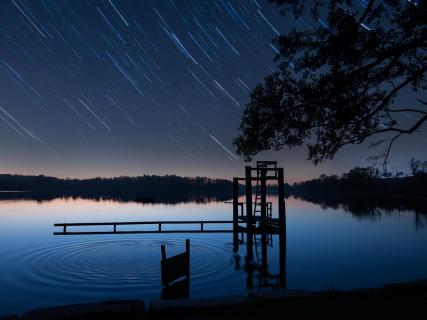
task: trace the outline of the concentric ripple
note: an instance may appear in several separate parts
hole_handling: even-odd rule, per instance
[[[138,291],[140,296],[151,295],[160,291],[160,244],[166,244],[168,255],[173,255],[184,251],[185,244],[183,239],[170,239],[163,241],[159,239],[145,237],[138,239],[125,239],[60,243],[54,245],[42,246],[19,252],[12,255],[7,259],[15,265],[25,266],[15,271],[14,284],[37,291],[48,287],[50,292],[64,292],[94,296],[103,292],[110,291],[118,295],[125,292]],[[233,254],[223,245],[207,243],[206,239],[195,239],[191,244],[191,280],[194,287],[207,287],[231,278],[235,272],[231,262]]]

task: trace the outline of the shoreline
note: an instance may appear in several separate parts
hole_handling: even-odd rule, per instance
[[[377,314],[383,316],[388,315],[392,316],[397,314],[406,315],[424,311],[427,304],[427,278],[416,281],[386,284],[377,288],[366,288],[342,291],[335,290],[317,291],[276,289],[267,289],[254,292],[249,292],[247,296],[241,296],[206,298],[196,298],[172,300],[157,300],[146,303],[141,300],[120,300],[95,303],[86,303],[38,309],[28,311],[21,317],[13,315],[9,316],[0,316],[0,320],[39,320],[44,319],[49,320],[118,319],[241,319],[258,319],[262,317],[277,317],[279,311],[283,315],[295,314],[302,318],[323,315],[329,316],[333,315],[348,316]]]

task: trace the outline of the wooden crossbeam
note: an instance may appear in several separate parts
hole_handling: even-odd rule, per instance
[[[190,221],[148,221],[126,222],[104,222],[82,223],[55,223],[53,227],[62,227],[62,231],[54,232],[54,235],[83,235],[106,234],[133,234],[156,233],[230,233],[234,230],[225,230],[205,229],[205,224],[228,224],[232,225],[234,221],[220,220],[196,221],[192,220]],[[99,231],[69,231],[69,227],[92,227],[95,226],[111,226],[113,230]],[[191,230],[166,230],[162,229],[162,225],[199,225],[201,229]],[[130,226],[133,225],[147,225],[158,226],[157,230],[118,230],[117,226]]]

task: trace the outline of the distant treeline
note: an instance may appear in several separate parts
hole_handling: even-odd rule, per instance
[[[412,175],[405,176],[385,177],[380,173],[378,169],[371,167],[357,167],[344,174],[340,177],[336,175],[321,175],[319,178],[306,181],[287,186],[287,193],[291,194],[314,193],[328,193],[352,195],[363,194],[368,194],[372,196],[398,196],[427,197],[427,173],[423,171],[419,171]]]
[[[41,198],[63,196],[96,198],[96,197],[120,199],[145,202],[176,202],[192,200],[197,201],[203,201],[207,198],[212,199],[224,200],[231,197],[232,185],[230,181],[222,179],[214,179],[203,177],[196,177],[192,178],[173,175],[158,176],[156,175],[147,175],[136,177],[97,178],[87,179],[62,179],[40,175],[38,176],[31,176],[2,174],[0,177],[0,191],[21,191],[13,197],[20,198]],[[8,193],[7,198],[11,198],[11,193]]]
[[[181,177],[174,175],[159,176],[155,175],[147,175],[135,177],[98,178],[86,179],[62,179],[40,175],[32,176],[0,174],[0,194],[0,198],[15,199],[52,199],[57,197],[108,198],[126,201],[155,202],[172,202],[193,201],[204,202],[208,200],[226,200],[232,198],[232,182],[224,179],[215,179],[203,177]],[[412,175],[388,177],[380,173],[378,169],[371,167],[356,167],[340,176],[334,175],[321,175],[319,178],[292,184],[285,184],[285,190],[286,196],[294,195],[300,197],[318,199],[324,194],[330,194],[341,197],[348,196],[368,195],[372,197],[427,197],[427,171],[416,171]],[[275,186],[268,186],[267,192],[273,194],[277,191]],[[240,194],[244,193],[244,186],[240,184]],[[20,191],[15,193],[5,193],[1,191]]]

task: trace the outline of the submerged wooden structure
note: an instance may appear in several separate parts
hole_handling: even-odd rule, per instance
[[[190,240],[186,238],[186,251],[180,254],[167,258],[165,245],[161,245],[161,251],[162,255],[161,266],[162,290],[161,295],[161,299],[170,299],[187,298],[189,297],[190,277]]]

